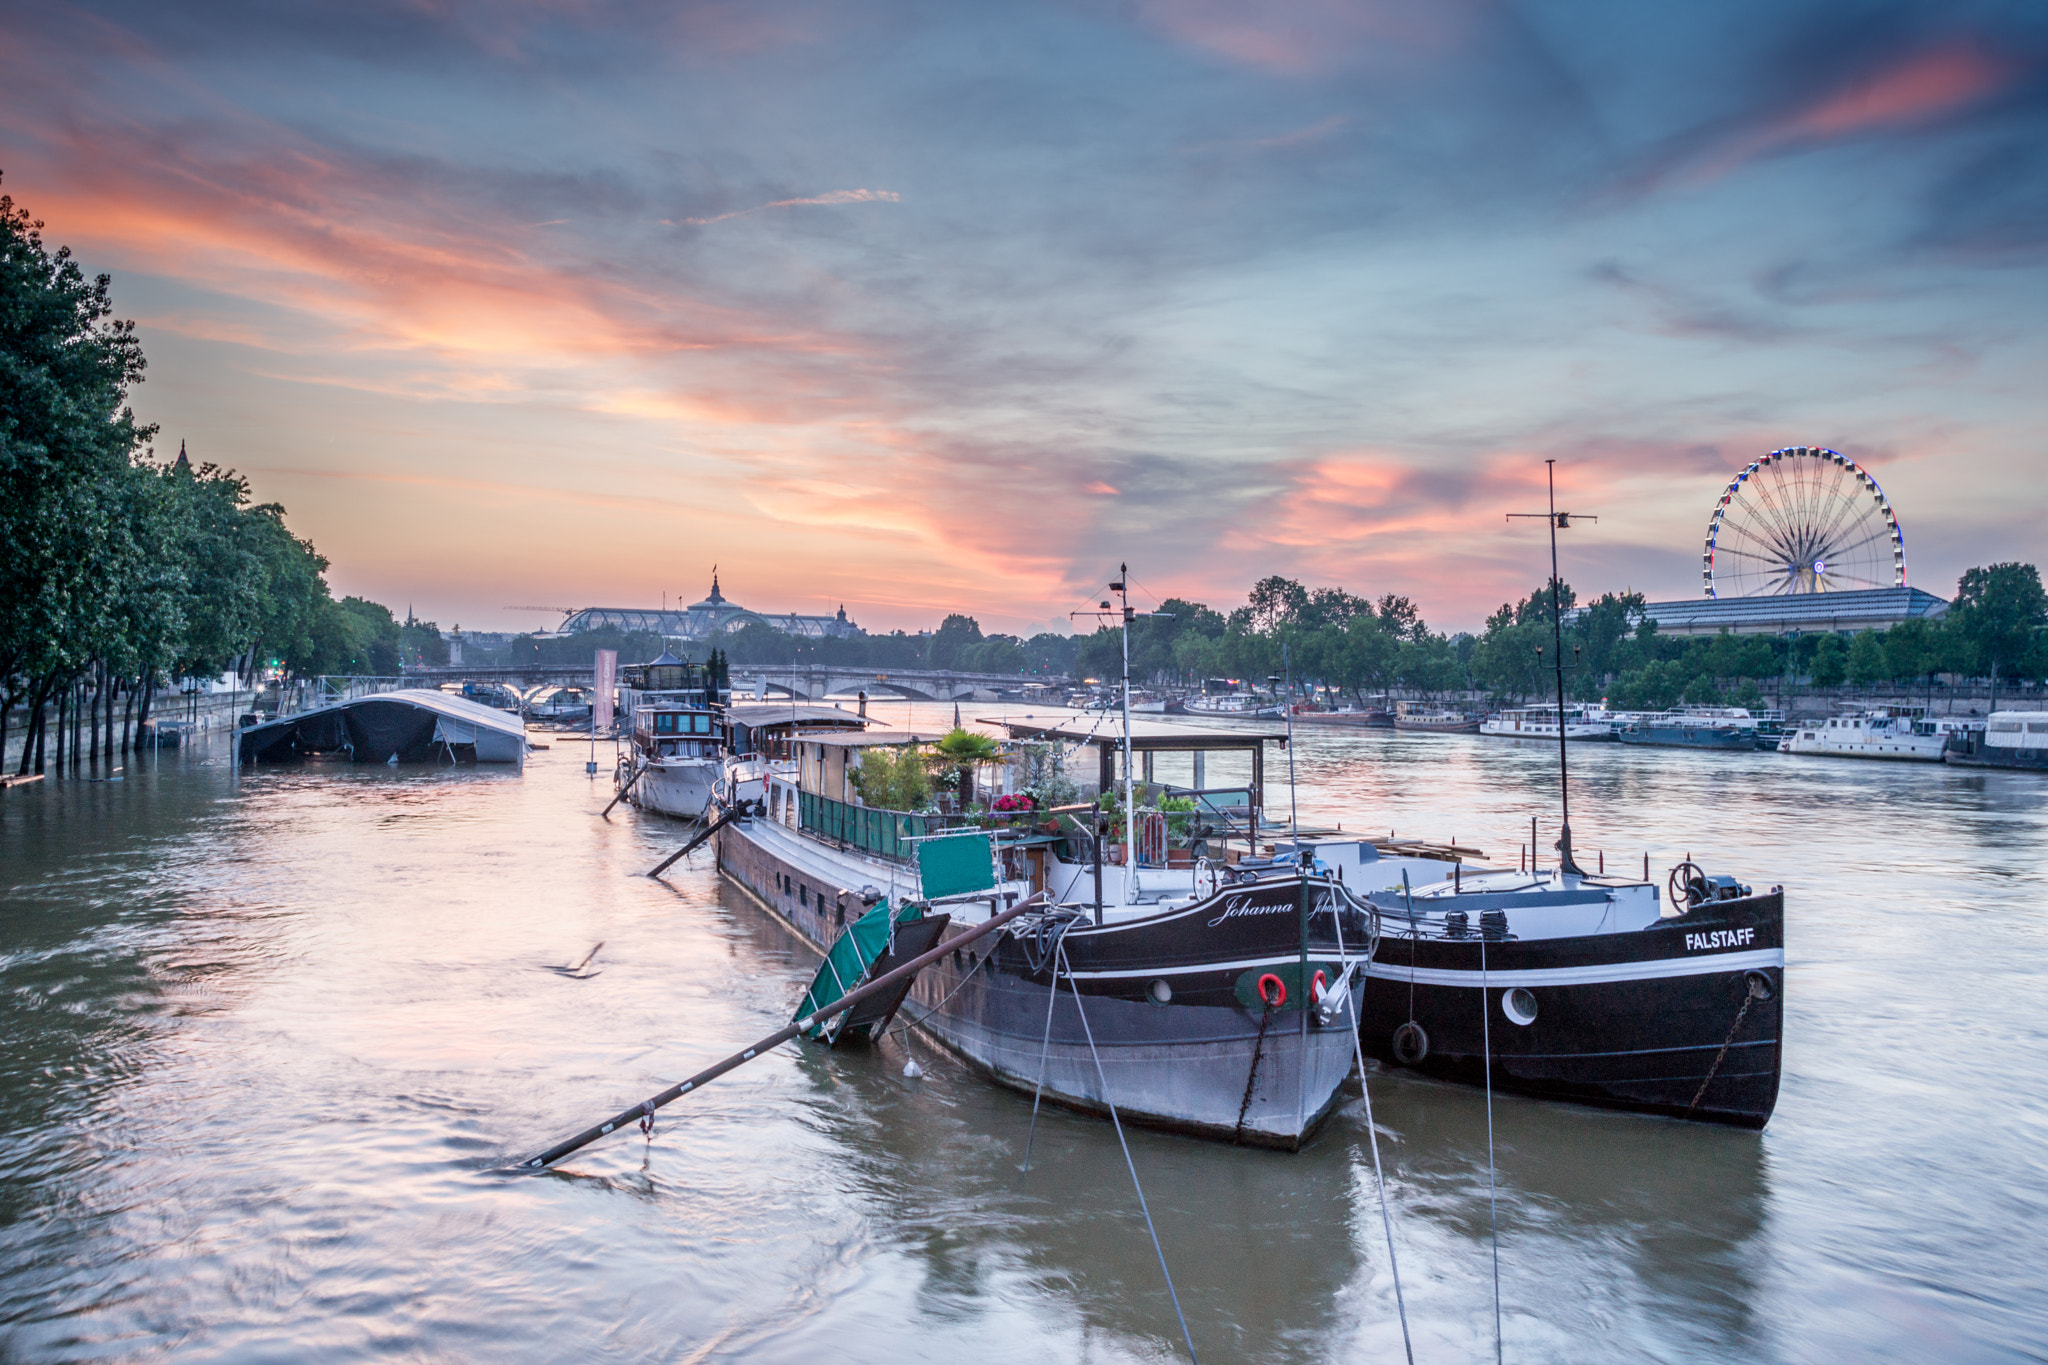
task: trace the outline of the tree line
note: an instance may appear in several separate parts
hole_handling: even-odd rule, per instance
[[[360,598],[332,599],[323,576],[328,561],[287,527],[281,505],[252,503],[247,479],[211,464],[156,458],[156,426],[139,423],[127,399],[147,367],[133,323],[115,318],[108,275],[88,279],[68,247],[46,247],[40,221],[0,194],[0,751],[4,751],[8,712],[25,706],[29,720],[18,771],[42,770],[51,738],[60,758],[106,757],[137,743],[156,691],[176,677],[218,677],[232,666],[248,677],[275,665],[296,672],[397,673],[402,631],[387,608]]]

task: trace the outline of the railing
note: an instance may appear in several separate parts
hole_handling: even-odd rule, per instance
[[[946,828],[946,816],[922,815],[856,806],[807,792],[799,792],[799,822],[802,830],[893,860],[910,862],[915,846],[911,840]]]

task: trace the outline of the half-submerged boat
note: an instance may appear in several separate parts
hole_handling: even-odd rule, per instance
[[[430,689],[398,689],[337,701],[242,728],[236,735],[237,755],[240,763],[273,762],[341,754],[354,763],[439,762],[522,764],[528,748],[524,725],[516,715],[458,696]]]
[[[1355,1004],[1373,939],[1370,908],[1332,869],[1311,864],[1224,864],[1217,822],[1252,844],[1257,839],[1256,794],[1240,788],[1184,818],[1204,830],[1201,855],[1167,856],[1165,814],[1136,815],[1134,761],[1148,739],[1160,748],[1256,750],[1275,736],[1240,729],[1204,731],[1160,721],[1134,722],[1123,716],[1020,726],[1043,738],[1069,724],[1079,739],[1122,757],[1123,862],[1111,862],[1101,827],[1028,821],[1008,831],[961,833],[940,816],[870,808],[856,802],[851,775],[877,746],[916,743],[927,736],[883,732],[791,735],[797,771],[753,768],[766,788],[761,813],[726,824],[716,834],[720,868],[821,951],[881,903],[916,899],[917,922],[945,914],[939,945],[1036,890],[1052,902],[920,973],[901,1009],[905,1020],[998,1082],[1080,1110],[1117,1113],[1130,1122],[1258,1145],[1296,1149],[1335,1105],[1355,1053]]]

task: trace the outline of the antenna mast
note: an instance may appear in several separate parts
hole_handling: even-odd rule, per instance
[[[1561,598],[1556,531],[1571,526],[1571,518],[1576,515],[1582,520],[1597,521],[1597,516],[1558,512],[1555,507],[1554,462],[1546,459],[1549,489],[1549,511],[1544,514],[1506,514],[1508,519],[1541,517],[1549,523],[1552,567],[1551,581],[1559,751],[1561,830],[1558,844],[1561,872],[1568,875],[1585,876],[1573,857],[1569,812],[1567,743],[1561,632]]]

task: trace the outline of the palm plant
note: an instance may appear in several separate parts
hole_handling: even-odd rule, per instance
[[[999,743],[990,737],[956,727],[940,739],[934,747],[934,765],[942,770],[951,770],[963,808],[972,804],[974,797],[974,771],[980,765],[1002,761],[1003,752]]]

